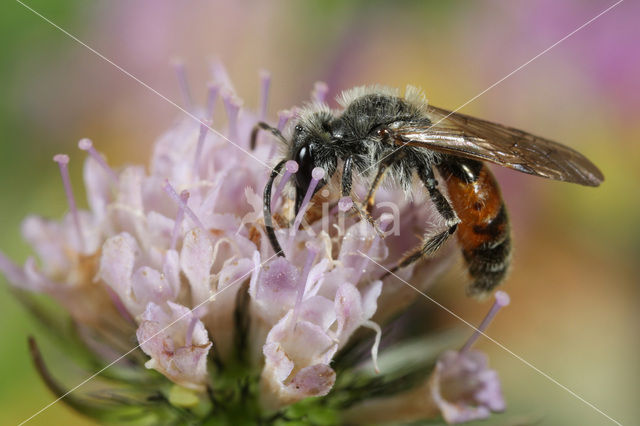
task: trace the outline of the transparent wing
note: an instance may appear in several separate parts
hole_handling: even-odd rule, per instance
[[[426,148],[458,156],[492,162],[518,171],[551,179],[576,183],[589,186],[598,186],[604,179],[600,170],[583,155],[570,148],[547,139],[541,138],[519,130],[462,114],[455,113],[429,105],[426,112],[433,125],[407,125],[403,123],[392,123],[389,127],[391,136],[399,144]]]

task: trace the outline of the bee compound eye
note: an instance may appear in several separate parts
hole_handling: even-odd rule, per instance
[[[308,145],[304,145],[299,148],[295,156],[295,161],[299,164],[299,169],[296,175],[297,186],[304,189],[304,191],[308,187],[312,177],[312,173],[314,166],[312,151],[311,147]]]

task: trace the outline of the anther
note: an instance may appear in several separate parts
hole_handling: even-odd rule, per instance
[[[353,201],[350,196],[346,196],[341,198],[338,202],[338,207],[341,212],[345,212],[351,209],[353,205]]]
[[[495,300],[492,306],[487,314],[481,323],[477,328],[473,334],[467,341],[463,347],[461,348],[460,353],[463,353],[469,350],[471,347],[480,336],[488,327],[492,320],[501,308],[509,305],[510,301],[510,297],[506,292],[502,291],[496,291],[494,297],[495,295]]]
[[[68,169],[69,157],[64,154],[58,154],[53,157],[54,162],[58,163],[69,208],[73,219],[77,234],[79,247],[79,252],[85,252],[85,247],[83,235],[78,211],[71,185]]]
[[[90,156],[102,167],[111,180],[114,185],[118,182],[118,177],[116,173],[110,168],[101,154],[94,148],[91,140],[87,138],[83,138],[78,142],[78,146],[82,151],[87,151]]]

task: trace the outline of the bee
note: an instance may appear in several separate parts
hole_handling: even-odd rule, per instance
[[[416,174],[424,186],[437,211],[444,218],[445,229],[424,237],[420,245],[404,257],[390,272],[432,255],[455,233],[471,279],[468,292],[473,295],[483,295],[495,288],[504,278],[509,267],[512,247],[508,215],[497,181],[485,163],[493,163],[528,174],[589,186],[597,186],[605,179],[599,169],[580,153],[564,145],[509,127],[429,105],[419,89],[409,86],[402,97],[397,90],[376,86],[355,88],[345,92],[337,99],[343,110],[337,114],[324,104],[310,106],[303,110],[294,124],[291,139],[287,140],[278,130],[265,123],[258,123],[252,133],[252,147],[260,129],[269,131],[287,145],[287,156],[274,167],[264,190],[264,217],[266,231],[275,253],[284,255],[274,230],[271,208],[271,187],[287,160],[295,160],[300,167],[295,177],[295,207],[296,213],[312,179],[312,170],[316,167],[324,168],[325,174],[316,192],[341,168],[341,197],[351,196],[353,174],[357,173],[371,183],[363,209],[369,212],[374,205],[376,191],[383,179],[389,179],[405,191],[409,190]],[[448,198],[441,192],[438,179],[443,181]]]

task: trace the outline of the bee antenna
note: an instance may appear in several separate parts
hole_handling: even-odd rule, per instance
[[[280,173],[286,162],[286,160],[282,160],[273,168],[264,190],[263,199],[263,210],[266,232],[274,252],[279,256],[284,256],[284,253],[277,239],[273,225],[273,221],[271,207],[271,195],[273,184],[276,178]]]
[[[286,139],[278,129],[273,127],[268,124],[264,122],[259,122],[254,125],[250,137],[250,149],[254,150],[257,144],[257,135],[260,130],[268,131],[286,145],[289,143]]]

